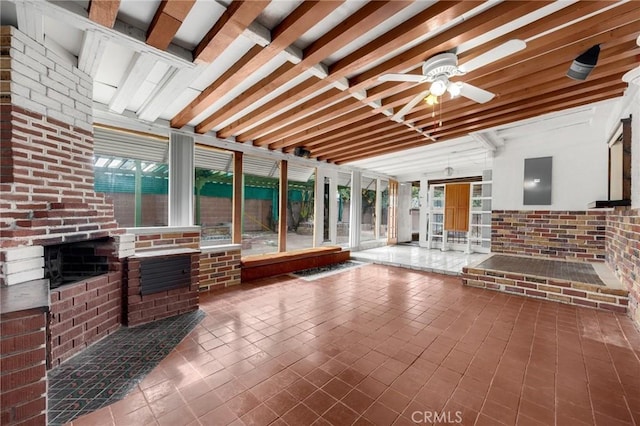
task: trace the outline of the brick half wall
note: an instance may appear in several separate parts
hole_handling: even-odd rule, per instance
[[[122,307],[122,288],[121,271],[116,271],[60,287],[51,291],[50,325],[51,359],[52,367],[56,367],[61,363],[107,335],[115,331],[120,327]]]
[[[141,259],[134,256],[127,260],[126,275],[126,282],[125,317],[127,326],[135,326],[192,311],[198,309],[199,303],[198,287],[199,273],[200,253],[196,252],[189,255],[191,259],[191,272],[185,287],[143,295],[141,293],[141,280],[140,267]]]
[[[241,280],[241,252],[240,248],[226,249],[211,247],[207,248],[203,248],[200,257],[200,263],[199,286],[200,291],[208,291],[222,288],[234,285],[240,284]]]
[[[32,309],[0,315],[0,362],[2,366],[0,380],[0,424],[8,426],[13,425],[25,424],[42,425],[46,424],[46,398],[47,386],[45,357],[46,327],[47,314],[41,309]]]
[[[629,292],[629,315],[640,330],[640,213],[640,209],[617,208],[607,214],[606,251],[608,265]]]
[[[524,211],[494,210],[492,213],[491,252],[551,258],[560,258],[578,261],[593,261],[604,262],[606,257],[605,243],[607,216],[605,212],[593,211]]]

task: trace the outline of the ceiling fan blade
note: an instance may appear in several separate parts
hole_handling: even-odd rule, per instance
[[[634,79],[640,78],[640,66],[639,66],[625,73],[622,77],[622,81],[626,83],[631,83],[629,82],[636,80]]]
[[[478,103],[484,103],[488,102],[494,98],[495,94],[467,83],[462,83],[460,95],[472,100]]]
[[[512,39],[470,60],[459,66],[460,69],[465,72],[469,72],[491,63],[499,60],[526,48],[526,42],[518,39]]]
[[[429,93],[429,90],[425,90],[417,95],[409,102],[391,117],[391,119],[398,122],[401,121],[405,114],[407,113],[423,100]]]
[[[410,74],[385,74],[378,77],[378,81],[387,81],[410,82],[421,82],[424,80],[424,76],[420,75]]]

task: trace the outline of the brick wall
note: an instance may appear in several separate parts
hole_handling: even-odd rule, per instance
[[[200,256],[199,291],[207,291],[224,287],[240,284],[241,268],[240,264],[241,256],[241,248],[225,249],[224,250],[214,247],[203,248]]]
[[[93,186],[92,81],[90,77],[12,27],[2,27],[0,35],[3,66],[2,78],[11,83],[2,85],[2,138],[0,175],[0,248],[24,245],[45,245],[104,237],[116,230],[117,225],[113,217],[113,207],[102,194],[94,193]]]
[[[122,291],[121,271],[115,271],[108,274],[91,278],[72,284],[66,285],[51,291],[50,326],[51,340],[51,362],[54,367],[93,343],[118,329],[121,323],[122,301],[121,295]]]
[[[125,316],[127,325],[132,326],[143,324],[164,318],[188,312],[198,309],[199,300],[198,291],[200,252],[191,254],[191,273],[186,287],[144,295],[141,295],[140,274],[140,258],[132,257],[128,259],[126,270],[126,283],[125,290],[127,294],[127,299]]]
[[[525,255],[553,258],[563,258],[580,261],[605,261],[605,243],[606,213],[595,211],[508,211],[502,210],[492,212],[492,232],[491,251],[495,253],[501,253]]]
[[[243,226],[243,231],[264,231],[269,224],[269,220],[272,210],[272,200],[249,199],[245,199],[243,206],[244,217]]]
[[[166,226],[168,223],[168,195],[146,194],[142,194],[142,209],[141,226]],[[106,193],[107,198],[111,200],[114,206],[115,219],[120,227],[131,227],[135,226],[135,195],[131,193],[112,193]]]
[[[621,282],[629,292],[629,315],[640,328],[640,213],[639,209],[618,208],[607,213],[606,251],[608,264]]]
[[[499,291],[507,293],[542,299],[580,306],[584,306],[622,313],[626,313],[629,300],[627,291],[594,284],[583,283],[532,275],[468,267],[463,267],[462,281],[465,285]]]
[[[214,225],[220,223],[232,222],[232,202],[231,198],[203,196],[201,198],[201,223],[204,225]]]
[[[184,248],[199,249],[200,245],[200,233],[199,228],[194,227],[194,230],[184,231],[178,231],[167,228],[166,230],[158,229],[150,232],[133,229],[129,231],[135,233],[135,247],[136,251],[170,248]]]
[[[46,424],[46,391],[47,391],[45,355],[46,327],[46,313],[39,309],[31,309],[0,315],[0,362],[2,366],[0,380],[0,424],[8,426],[22,424]]]

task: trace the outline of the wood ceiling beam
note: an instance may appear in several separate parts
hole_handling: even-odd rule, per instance
[[[193,52],[194,60],[196,62],[210,63],[216,58],[235,40],[236,40],[259,15],[270,2],[257,0],[246,1],[234,0],[222,15],[203,38]]]
[[[501,60],[487,65],[467,74],[465,81],[472,82],[479,78],[518,64],[522,62],[530,62],[541,56],[546,56],[555,51],[564,51],[568,46],[573,45],[575,57],[594,44],[605,43],[615,39],[620,31],[638,32],[638,25],[640,13],[640,5],[636,2],[630,2],[622,5],[561,29],[529,42],[526,49]],[[620,30],[614,33],[615,28]]]
[[[425,143],[415,142],[392,144],[386,148],[374,149],[370,150],[365,153],[339,157],[334,157],[326,161],[340,165],[356,161],[405,150],[421,146]],[[474,131],[478,131],[497,126],[513,122],[512,117],[503,117],[494,121],[489,125],[480,124],[474,127]],[[566,109],[580,106],[594,102],[594,98],[585,100],[579,99],[563,105],[562,109]],[[457,133],[452,133],[440,139],[439,142],[464,136],[468,134],[469,130],[465,129]],[[623,90],[611,92],[604,95],[598,100],[605,100],[619,97],[623,94]],[[535,112],[519,114],[518,120],[522,120],[544,114],[545,112],[539,113]]]
[[[361,106],[361,107],[349,113],[325,122],[322,125],[308,128],[296,134],[273,142],[268,145],[269,149],[280,149],[298,142],[302,142],[307,139],[345,126],[345,123],[349,123],[374,116],[376,114],[367,106]]]
[[[414,138],[419,137],[425,139],[414,130],[408,127],[402,125],[396,124],[397,127],[393,130],[374,136],[367,136],[350,143],[338,144],[331,146],[327,146],[323,145],[319,150],[312,151],[311,157],[315,157],[322,161],[332,156],[345,152],[350,152],[361,149],[368,149],[382,143],[389,141],[397,141],[409,138]]]
[[[394,134],[402,134],[394,132],[404,132],[411,129],[407,127],[391,121],[386,121],[383,123],[369,127],[364,131],[353,132],[347,136],[323,142],[320,144],[312,145],[306,144],[302,146],[311,151],[311,156],[314,157],[323,154],[325,151],[344,144],[354,144],[368,140],[373,140],[378,137],[393,133]]]
[[[317,18],[325,17],[343,2],[329,1],[327,2],[304,2],[290,14],[272,31],[271,42],[267,47],[258,49],[254,47],[237,62],[232,73],[227,72],[206,88],[188,105],[171,120],[171,127],[179,128],[185,125],[208,108],[224,91],[236,85],[253,72],[274,58],[290,45],[315,24]],[[276,80],[281,73],[290,73],[294,66],[290,63],[285,63],[269,76],[253,87],[268,87],[271,91],[278,86],[270,80]],[[227,106],[238,103],[242,96],[231,102]],[[252,3],[250,0],[242,3]],[[206,133],[207,130],[200,133]]]
[[[549,2],[536,2],[536,4],[530,4],[526,2],[504,2],[462,23],[419,45],[424,50],[428,45],[435,53],[447,48],[447,42],[454,48],[456,44],[449,39],[451,31],[457,36],[455,43],[466,41],[480,34],[478,27],[484,31],[488,31],[508,22],[543,6]],[[412,48],[413,55],[410,60],[405,59],[406,52],[399,55],[374,68],[376,72],[375,76],[363,80],[359,80],[362,75],[370,75],[371,71],[365,72],[351,81],[361,82],[351,86],[349,90],[352,91],[356,88],[361,89],[365,87],[365,82],[369,83],[385,72],[396,70],[400,67],[406,67],[418,63],[429,55],[422,51],[418,52],[416,48]],[[273,142],[284,139],[281,135],[294,127],[290,125],[280,129],[266,137],[261,138],[260,144],[270,142],[269,149],[277,149],[289,145],[285,142]],[[468,35],[454,31],[460,27],[466,28]],[[358,108],[361,103],[356,100],[351,100],[353,108]],[[327,112],[328,118],[332,118],[331,110]],[[323,104],[316,107],[324,107]],[[471,22],[473,26],[468,27]],[[361,117],[353,116],[359,119]]]
[[[450,114],[458,115],[464,113],[471,114],[483,111],[495,105],[501,105],[519,98],[525,93],[538,90],[537,86],[531,84],[531,76],[525,64],[519,64],[520,72],[505,79],[496,79],[494,84],[489,85],[492,76],[487,76],[487,83],[481,84],[489,89],[500,87],[501,94],[489,105],[478,104],[472,101],[460,98],[452,101],[445,101],[441,115],[446,118]],[[601,78],[601,76],[610,75],[632,69],[637,62],[635,55],[637,48],[634,40],[626,41],[622,40],[620,45],[605,49],[601,51],[601,59],[589,79]],[[536,75],[536,80],[553,84],[554,90],[566,87],[572,87],[581,84],[564,76],[571,60],[571,56],[569,59],[549,61],[537,60],[538,68]],[[428,120],[431,114],[430,110],[418,106],[417,111],[407,116],[406,119],[414,122],[421,126],[421,120]],[[549,68],[543,68],[549,64]]]
[[[320,38],[304,49],[302,61],[283,73],[273,73],[265,79],[247,90],[235,100],[229,103],[201,122],[196,128],[196,132],[205,133],[222,123],[264,97],[269,95],[275,88],[280,87],[315,65],[332,53],[342,48],[399,11],[410,5],[413,1],[394,1],[392,2],[372,2],[368,3]],[[299,8],[308,5],[314,4],[316,10],[309,14],[308,29],[343,3],[341,2],[320,1],[316,3],[312,2],[303,2]],[[302,30],[305,25],[298,25]],[[303,34],[306,30],[299,34]]]
[[[495,92],[497,96],[490,106],[496,102],[500,102],[503,97],[518,90],[533,87],[531,83],[531,70],[533,66],[537,70],[535,76],[537,80],[542,81],[554,80],[560,76],[564,77],[569,65],[576,55],[576,51],[580,51],[585,46],[589,46],[600,43],[602,48],[598,67],[595,72],[605,64],[618,59],[619,55],[634,57],[635,39],[637,35],[637,23],[631,23],[588,39],[581,40],[578,47],[574,44],[569,44],[559,49],[551,50],[547,54],[535,56],[528,61],[524,61],[472,80],[474,84],[484,89]],[[446,99],[442,107],[443,115],[453,109],[457,114],[465,106],[475,106],[480,109],[486,109],[487,105],[481,105],[463,98],[452,100]],[[411,99],[419,93],[418,89],[413,88],[386,100],[385,108],[401,105]],[[412,109],[412,113],[406,115],[404,119],[415,122],[427,118],[431,113],[430,107],[425,104],[419,104]],[[570,85],[574,84],[572,80],[564,78],[564,85]],[[563,38],[563,42],[570,42]]]
[[[579,1],[530,23],[518,29],[505,34],[479,46],[459,54],[458,59],[461,64],[473,59],[487,51],[497,47],[510,40],[515,39],[527,40],[538,35],[556,28],[571,21],[582,18],[601,9],[611,6],[611,1]]]
[[[288,117],[289,121],[295,121],[304,118],[306,122],[311,119],[310,115],[315,109],[311,106],[316,103],[319,98],[336,107],[335,103],[350,95],[337,89],[332,88],[309,101],[303,103],[291,109],[287,110],[284,114]],[[282,119],[278,118],[274,118],[263,123],[250,130],[236,136],[236,142],[245,142],[250,140],[254,140],[260,137],[278,129],[283,126]]]
[[[527,48],[521,53],[513,55],[468,74],[462,80],[485,89],[498,86],[503,81],[499,81],[499,76],[504,75],[504,81],[512,79],[515,71],[519,71],[520,75],[530,75],[532,67],[539,69],[542,62],[547,63],[549,58],[555,58],[557,63],[573,59],[581,49],[585,50],[593,44],[602,43],[612,39],[613,35],[609,33],[610,26],[621,26],[633,33],[634,28],[629,26],[629,20],[637,20],[636,15],[628,15],[639,6],[630,3],[587,19],[563,29],[539,38],[529,43]],[[419,93],[424,90],[424,86],[417,86],[382,100],[383,106],[380,110],[404,105]],[[428,108],[426,105],[419,104],[411,111],[415,112]],[[517,30],[512,33],[512,38],[519,38],[520,34]],[[532,30],[526,25],[524,35],[529,35]],[[548,30],[547,26],[542,22],[543,30]],[[559,54],[565,54],[564,58],[560,59]],[[591,34],[591,38],[582,36]],[[620,33],[616,33],[615,37],[619,37]],[[411,115],[406,115],[409,120]],[[585,12],[592,10],[588,8]]]
[[[451,132],[440,136],[439,142],[467,135],[471,131],[478,131],[497,126],[542,115],[547,113],[576,107],[621,96],[626,87],[611,90],[601,94],[597,94],[580,98],[569,97],[569,99],[561,103],[551,103],[525,110],[522,110],[517,114],[509,116],[504,114],[495,119],[488,122],[484,122],[480,121],[476,124],[465,128],[456,132]],[[404,150],[417,147],[423,145],[419,142],[402,142],[395,144],[391,143],[390,146],[373,148],[363,153],[356,153],[333,157],[327,160],[338,165]]]
[[[320,111],[314,114],[308,115],[302,120],[298,121],[296,125],[287,126],[286,130],[279,130],[277,133],[280,138],[286,138],[311,127],[318,126],[332,118],[339,117],[348,113],[353,110],[353,103],[350,97],[332,106],[331,116],[327,116],[326,111]],[[254,146],[265,146],[278,140],[270,137],[261,137],[254,140]],[[343,98],[349,95],[339,92]],[[307,113],[314,110],[304,109]],[[237,140],[242,142],[242,139]]]
[[[166,50],[175,36],[183,22],[197,0],[162,0],[156,12],[147,32],[147,44],[162,50]]]
[[[326,156],[326,161],[338,164],[346,159],[352,162],[351,158],[355,158],[359,159],[372,157],[386,153],[394,152],[406,149],[430,145],[436,143],[427,139],[418,137],[414,137],[413,139],[399,140],[392,140],[388,141],[383,144],[378,144],[369,148],[360,148],[351,152],[344,152],[338,155],[330,155]]]
[[[511,113],[501,115],[496,111],[492,110],[475,122],[469,122],[463,119],[451,124],[437,134],[443,140],[461,132],[466,132],[477,131],[503,124],[567,109],[576,106],[575,102],[579,101],[581,105],[600,101],[605,99],[612,94],[621,94],[627,86],[622,82],[614,86],[610,86],[595,93],[593,91],[586,93],[582,96],[573,96],[571,91],[562,95],[547,98],[554,100],[550,102],[546,102],[546,98],[541,100],[533,100],[530,107],[517,110],[511,110]]]
[[[349,76],[371,63],[378,60],[382,53],[388,53],[399,49],[430,32],[452,21],[482,4],[478,1],[446,1],[437,3],[387,32],[371,42],[332,64],[330,68],[330,75]]]
[[[586,93],[590,90],[605,90],[609,87],[617,87],[621,82],[621,77],[625,71],[616,70],[613,75],[601,78],[579,85],[568,88],[558,89],[558,86],[551,89],[542,86],[518,95],[514,97],[517,101],[508,102],[498,105],[490,110],[475,110],[469,109],[461,110],[459,114],[452,113],[449,117],[445,116],[442,118],[443,122],[443,126],[436,129],[434,136],[441,132],[459,124],[461,120],[470,117],[475,117],[470,122],[480,119],[485,119],[497,114],[507,114],[516,112],[523,107],[527,107],[544,101],[548,99],[562,99],[568,95],[575,96],[580,96]],[[433,127],[433,121],[425,120],[415,124],[421,128]],[[495,114],[490,111],[497,111]],[[548,86],[552,86],[551,82]]]
[[[342,78],[373,61],[382,54],[399,49],[425,33],[433,30],[477,6],[477,2],[458,1],[448,2],[439,2],[400,25],[330,66],[328,80],[333,81]],[[228,125],[218,132],[218,137],[225,138],[242,132],[269,116],[276,114],[285,116],[281,119],[286,120],[287,114],[279,112],[296,101],[323,89],[327,85],[326,81],[316,80],[313,85],[301,87],[297,98],[280,96],[270,101],[250,114]],[[315,105],[313,109],[321,109],[326,103],[320,100],[321,104]]]
[[[320,156],[317,160],[333,162],[333,159],[348,155],[358,155],[373,151],[380,149],[386,149],[395,145],[402,144],[418,144],[426,146],[430,143],[420,135],[415,132],[412,134],[407,134],[402,136],[388,137],[377,141],[371,144],[367,147],[357,147],[352,149],[345,147],[333,151],[327,154]]]
[[[301,143],[294,143],[284,148],[283,151],[287,153],[293,152],[297,146],[311,147],[353,135],[363,130],[371,128],[372,126],[391,123],[386,116],[380,114],[373,117],[364,119],[350,124],[350,125],[331,131],[329,131],[319,136],[310,138]]]
[[[460,44],[482,35],[551,3],[547,1],[536,2],[508,1],[499,4],[445,31],[370,69],[350,79],[350,90],[359,90],[375,84],[379,76],[387,73],[402,72],[409,68],[413,68],[434,54],[454,48]]]
[[[619,73],[615,76],[618,83],[612,84],[611,79],[607,77],[599,79],[574,87],[565,88],[546,94],[529,93],[529,97],[523,98],[516,102],[512,102],[502,106],[493,108],[474,114],[465,114],[459,118],[444,122],[443,126],[439,127],[433,132],[433,136],[437,138],[451,131],[456,131],[461,128],[479,122],[489,121],[497,117],[501,117],[507,115],[512,115],[523,110],[528,110],[541,105],[547,105],[553,102],[560,104],[568,99],[572,99],[576,97],[581,97],[585,95],[595,96],[599,93],[605,93],[610,90],[617,90],[627,85],[621,81],[623,73]]]
[[[327,84],[316,77],[311,77],[292,89],[290,89],[244,116],[221,129],[217,133],[218,138],[226,138],[251,128],[272,116],[281,113],[274,105],[293,104],[325,88]]]
[[[120,4],[120,0],[90,0],[88,10],[89,19],[108,28],[113,28],[117,15]]]

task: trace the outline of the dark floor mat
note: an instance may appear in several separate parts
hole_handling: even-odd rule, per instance
[[[206,315],[199,310],[131,328],[123,327],[62,364],[48,373],[48,411],[49,425],[62,425],[78,417],[120,400],[127,394],[173,350],[182,340]]]
[[[293,276],[307,280],[312,280],[327,276],[336,273],[359,267],[368,263],[364,262],[352,261],[345,261],[347,262],[342,262],[315,268],[306,269],[290,274]]]
[[[532,275],[560,279],[588,284],[605,285],[591,264],[584,262],[573,262],[567,261],[524,257],[503,255],[495,255],[475,266],[479,269],[487,269]]]

